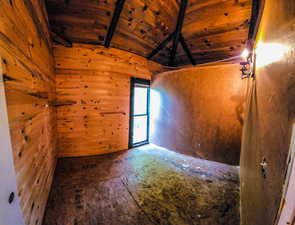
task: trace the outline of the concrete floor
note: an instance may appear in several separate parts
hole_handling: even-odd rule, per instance
[[[44,220],[44,225],[239,225],[239,181],[237,168],[223,164],[193,158],[151,145],[147,145],[133,150],[99,156],[75,158],[67,158],[59,160]]]

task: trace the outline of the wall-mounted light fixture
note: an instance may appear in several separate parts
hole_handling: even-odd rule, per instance
[[[290,50],[290,47],[283,44],[277,43],[266,43],[260,42],[254,47],[254,42],[250,41],[249,41],[247,45],[247,47],[241,55],[242,61],[240,62],[242,75],[241,77],[242,79],[251,77],[254,78],[255,74],[256,68],[258,69],[283,60],[287,55]]]
[[[240,64],[242,67],[240,71],[242,72],[241,78],[243,79],[248,78],[255,77],[255,70],[256,58],[256,54],[254,48],[254,42],[252,41],[248,41],[247,46],[247,47],[243,52],[241,56],[242,60],[240,63]]]

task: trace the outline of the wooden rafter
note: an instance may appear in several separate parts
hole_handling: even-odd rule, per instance
[[[195,60],[194,60],[190,50],[183,37],[181,32],[185,15],[186,8],[187,6],[188,0],[182,0],[181,2],[177,23],[176,28],[174,32],[172,33],[163,41],[148,55],[147,59],[151,59],[154,56],[166,46],[170,40],[173,40],[173,43],[169,62],[170,66],[174,66],[174,62],[177,50],[178,42],[180,41],[183,48],[192,64],[192,65],[196,65],[196,64]]]
[[[174,32],[172,33],[163,41],[148,55],[147,59],[149,59],[149,60],[154,56],[160,51],[168,44],[171,39],[172,41],[173,35],[174,37]]]
[[[116,29],[120,16],[121,13],[125,2],[125,0],[117,0],[116,5],[112,18],[110,25],[108,29],[108,31],[104,41],[104,46],[108,48],[110,46],[112,39],[114,33]]]
[[[249,31],[248,36],[248,40],[255,40],[258,30],[258,26],[259,26],[263,9],[265,0],[253,0],[252,7],[252,13],[250,23]]]
[[[72,47],[72,42],[67,40],[59,35],[59,34],[56,33],[51,31],[50,34],[52,38],[53,41],[66,47]]]
[[[178,17],[175,33],[174,37],[173,38],[173,43],[171,52],[170,57],[169,65],[172,66],[174,66],[175,57],[177,50],[178,43],[182,28],[185,15],[186,8],[187,6],[188,0],[182,0],[181,3],[179,12]]]
[[[182,34],[181,33],[179,39],[181,44],[183,48],[186,53],[187,57],[188,57],[192,64],[192,65],[196,65],[196,64],[195,60],[194,60],[190,50],[188,46],[185,41],[185,39],[184,39]]]
[[[211,0],[206,3],[202,3],[206,0],[188,0],[182,31],[183,36],[197,64],[226,58],[230,55],[239,55],[241,50],[237,47],[247,41],[249,29],[249,23],[256,20],[251,20],[251,11],[252,5],[256,0],[243,0],[238,4],[232,4],[232,1],[218,0]],[[181,0],[141,0],[125,0],[124,5],[117,26],[110,44],[110,46],[135,53],[141,56],[147,57],[165,39],[175,30],[180,9]],[[88,1],[62,0],[46,0],[51,29],[62,37],[66,34],[64,37],[73,42],[80,43],[100,45],[104,45],[106,37],[116,6],[117,0],[99,1],[102,3],[101,7],[97,7],[97,0]],[[169,64],[172,43],[171,39],[165,47],[164,47],[155,55],[151,59],[165,65]],[[190,64],[186,54],[182,60],[178,61],[180,51],[185,54],[181,46],[180,39],[178,45],[175,57],[175,66]],[[91,14],[92,25],[85,25],[85,21],[89,20]],[[188,29],[184,29],[186,26],[186,19],[189,19]],[[205,21],[201,27],[198,21]],[[220,21],[212,26],[212,21]],[[101,20],[101,16],[109,17]],[[192,44],[201,48],[191,47]],[[163,1],[166,7],[162,7]],[[68,5],[68,11],[64,10]]]

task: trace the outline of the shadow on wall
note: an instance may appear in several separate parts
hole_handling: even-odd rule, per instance
[[[201,158],[235,165],[239,165],[241,138],[241,132],[243,123],[244,103],[244,92],[243,83],[240,77],[239,65],[233,64],[220,64],[218,65],[197,67],[162,73],[155,76],[151,86],[151,142],[158,145],[171,149],[177,152]]]

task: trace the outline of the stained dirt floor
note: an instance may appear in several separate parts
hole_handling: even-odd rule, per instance
[[[180,154],[152,145],[147,145],[133,150],[98,156],[60,159],[56,171],[53,186],[49,199],[43,224],[48,225],[239,225],[239,182],[238,169],[228,165],[194,158]]]

